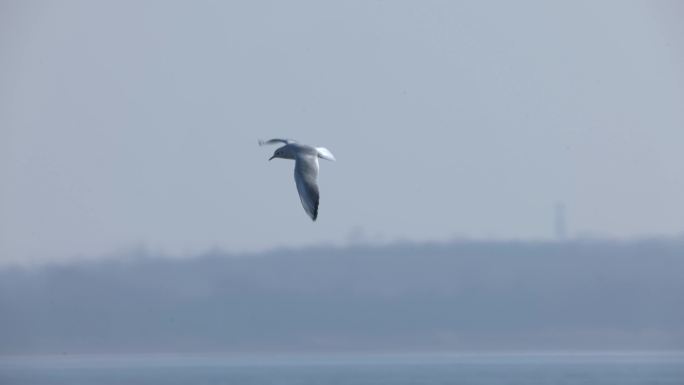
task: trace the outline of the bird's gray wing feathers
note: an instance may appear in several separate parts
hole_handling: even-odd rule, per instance
[[[296,160],[294,175],[296,184],[301,202],[305,210],[312,220],[316,220],[318,212],[319,200],[319,192],[317,184],[318,166],[318,158],[314,155],[299,155]]]
[[[265,140],[259,140],[258,142],[260,146],[274,144],[282,143],[285,144],[295,143],[295,141],[290,139],[285,139],[275,138],[269,140],[263,141]]]

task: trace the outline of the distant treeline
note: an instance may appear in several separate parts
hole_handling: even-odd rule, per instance
[[[437,244],[406,243],[382,246],[317,247],[244,255],[230,255],[218,252],[180,259],[130,255],[104,260],[28,268],[8,267],[0,270],[0,354],[164,352],[206,352],[500,350],[605,350],[624,349],[657,350],[684,349],[684,240],[653,240],[647,241],[489,242],[461,242]]]

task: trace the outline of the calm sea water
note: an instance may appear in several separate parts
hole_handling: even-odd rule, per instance
[[[684,353],[604,353],[600,354],[479,354],[347,355],[305,356],[187,356],[165,355],[17,357],[0,358],[0,385],[219,385],[223,384],[250,385],[276,384],[287,385],[442,385],[450,384],[495,385],[684,385]]]

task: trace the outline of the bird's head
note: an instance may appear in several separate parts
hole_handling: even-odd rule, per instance
[[[275,150],[275,151],[273,155],[269,160],[269,161],[275,158],[291,159],[295,159],[292,153],[287,146],[283,146]]]
[[[270,159],[269,157],[269,161],[275,158],[282,158],[282,151],[280,149],[276,149],[274,153]]]

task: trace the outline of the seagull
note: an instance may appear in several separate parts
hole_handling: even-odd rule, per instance
[[[277,138],[265,141],[259,140],[259,146],[284,143],[284,146],[277,148],[269,161],[275,158],[291,159],[295,160],[294,177],[300,199],[304,209],[313,221],[316,221],[318,215],[319,197],[319,190],[317,184],[317,178],[319,166],[317,158],[321,158],[332,161],[336,160],[332,153],[327,149],[323,147],[315,147],[298,143],[294,140]]]

